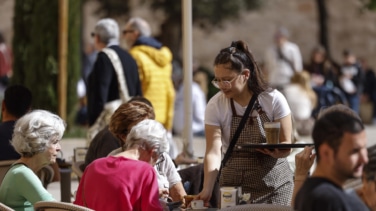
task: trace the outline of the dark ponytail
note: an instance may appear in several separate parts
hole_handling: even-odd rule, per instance
[[[247,83],[249,90],[255,94],[259,94],[264,91],[268,88],[268,84],[266,82],[260,69],[255,61],[253,56],[249,49],[247,44],[244,41],[241,40],[237,41],[233,41],[229,47],[222,49],[215,59],[214,64],[215,66],[221,64],[231,64],[231,69],[239,73],[240,73],[245,69],[250,69],[250,76]]]

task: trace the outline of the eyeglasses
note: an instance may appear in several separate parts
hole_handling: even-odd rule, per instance
[[[237,76],[230,80],[220,80],[214,79],[210,82],[214,85],[213,86],[219,89],[223,88],[224,89],[230,89],[232,86],[232,82],[236,80],[239,75],[240,75],[242,74],[238,74]]]
[[[122,32],[124,35],[128,33],[133,33],[135,31],[133,30],[123,30]]]
[[[165,156],[164,158],[163,154],[164,153],[160,154],[156,162],[156,166],[158,164],[160,164],[165,161]]]

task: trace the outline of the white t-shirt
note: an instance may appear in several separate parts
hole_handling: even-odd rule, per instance
[[[205,113],[205,124],[208,125],[218,126],[221,128],[222,136],[222,152],[225,153],[229,145],[230,139],[230,133],[232,117],[233,116],[230,101],[221,91],[214,96],[210,100],[207,105]],[[271,121],[282,118],[290,114],[291,112],[287,102],[284,96],[278,91],[274,89],[268,89],[268,90],[258,95],[258,99],[259,103],[263,110]],[[239,115],[242,116],[246,110],[247,106],[243,107],[234,101],[234,106],[238,116]],[[257,111],[253,111],[252,116],[256,116],[258,115]]]
[[[292,112],[293,117],[296,119],[302,120],[309,119],[311,116],[312,111],[314,108],[314,104],[313,106],[309,97],[305,91],[299,85],[295,84],[289,84],[291,85],[287,85],[284,89],[283,92],[290,107]]]
[[[279,58],[276,47],[274,46],[266,50],[265,57],[265,66],[268,72],[269,78],[269,83],[273,86],[283,86],[290,83],[290,78],[294,75],[294,71],[288,63],[284,60]],[[297,45],[291,42],[287,41],[282,45],[281,50],[283,54],[288,60],[292,62],[296,72],[302,71],[303,67],[302,58],[299,48]]]
[[[195,133],[200,132],[204,130],[204,116],[206,104],[206,98],[204,93],[198,84],[192,81],[192,132]],[[176,94],[174,108],[173,129],[178,135],[182,135],[183,131],[186,126],[185,117],[184,105],[188,105],[184,101],[184,90],[182,84],[177,91]]]
[[[159,164],[154,166],[154,170],[155,169],[157,173],[158,181],[159,188],[170,188],[177,183],[181,181],[181,178],[172,160],[168,154],[167,153],[163,153],[164,161],[163,161]],[[120,148],[114,150],[107,156],[112,156],[122,152],[122,151],[123,150]]]

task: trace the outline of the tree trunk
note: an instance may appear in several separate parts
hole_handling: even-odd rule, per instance
[[[160,35],[156,38],[161,41],[163,45],[169,47],[173,54],[173,58],[178,60],[181,61],[182,57],[182,28],[181,17],[175,17],[173,18],[168,18],[161,26],[162,31],[161,35]]]
[[[328,58],[332,59],[331,58],[330,47],[328,39],[328,16],[325,0],[317,0],[316,2],[317,4],[319,20],[319,40],[321,45],[326,49]]]

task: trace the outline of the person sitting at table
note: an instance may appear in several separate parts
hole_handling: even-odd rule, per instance
[[[1,108],[0,138],[0,161],[5,160],[17,160],[20,158],[20,154],[15,151],[14,147],[9,143],[12,138],[15,124],[18,119],[31,110],[32,104],[32,95],[31,90],[26,87],[22,85],[12,85],[7,87],[4,93],[4,97]],[[43,185],[46,189],[49,183],[56,181],[60,181],[59,167],[57,163],[54,163],[44,167],[39,171],[37,173],[38,177],[42,180]]]
[[[98,159],[94,161],[86,168],[79,185],[74,204],[84,206],[96,210],[135,210],[154,211],[163,210],[159,200],[159,194],[157,180],[157,176],[153,166],[162,161],[162,154],[168,152],[169,148],[169,143],[167,139],[167,134],[162,124],[154,120],[146,119],[133,126],[127,136],[123,152],[116,155]]]
[[[361,179],[362,184],[360,188],[346,190],[346,192],[353,196],[358,197],[373,211],[376,211],[376,176],[376,145],[368,148],[368,153],[369,163],[364,166],[363,170],[362,181]],[[295,159],[296,169],[294,183],[294,191],[291,206],[294,206],[295,198],[296,194],[300,189],[305,180],[309,177],[309,172],[314,162],[316,156],[313,152],[314,147],[305,147],[304,150],[297,154],[296,153]]]
[[[24,115],[16,122],[11,143],[14,148],[21,156],[10,168],[6,174],[0,186],[0,202],[16,210],[33,210],[33,205],[39,201],[51,201],[55,200],[51,194],[44,188],[42,183],[36,174],[43,167],[56,162],[56,157],[61,149],[60,142],[66,126],[63,120],[58,116],[48,111],[42,110],[35,110]]]
[[[109,127],[107,127],[96,136],[89,146],[88,154],[86,156],[85,161],[87,165],[94,160],[104,156],[104,152],[107,152],[106,156],[109,155],[115,155],[121,152],[125,143],[128,134],[132,126],[145,119],[154,119],[155,117],[154,111],[150,103],[146,98],[140,97],[135,97],[127,103],[122,104],[114,113],[111,118]],[[173,201],[180,201],[186,193],[181,182],[181,178],[178,173],[176,168],[168,153],[163,153],[163,161],[154,166],[158,176],[158,182],[161,196],[167,187]],[[108,152],[109,148],[113,150],[112,152]],[[114,148],[117,142],[118,148]]]
[[[308,178],[308,172],[312,165],[315,156],[312,152],[312,148],[307,147],[300,153],[296,155],[295,193],[294,200],[293,198],[295,210],[313,210],[376,210],[376,199],[375,182],[374,177],[370,183],[365,177],[364,170],[373,165],[371,162],[367,164],[368,160],[366,146],[366,137],[363,124],[359,116],[352,110],[346,106],[342,105],[332,106],[320,113],[313,130],[312,136],[315,143],[315,148],[317,155],[317,166],[312,176]],[[350,194],[343,189],[346,180],[352,178],[359,178],[363,173],[363,188],[358,190],[365,197],[362,202],[356,194]],[[342,164],[347,161],[347,165]]]
[[[0,160],[15,160],[20,158],[20,156],[12,146],[10,143],[13,134],[14,126],[17,120],[25,114],[30,111],[32,103],[32,93],[28,88],[21,85],[13,85],[6,88],[4,94],[4,98],[2,102],[1,111],[0,136]]]
[[[127,103],[123,104],[117,115],[121,115],[116,123],[120,125],[115,126],[123,133],[125,129],[132,125],[137,123],[144,119],[155,119],[155,114],[150,101],[143,97],[136,96],[138,97],[132,97]],[[90,143],[88,150],[86,155],[84,164],[80,167],[83,172],[90,163],[99,158],[105,157],[114,150],[122,146],[123,144],[120,137],[117,134],[113,135],[109,129],[109,126],[107,126],[99,132],[93,139]],[[136,104],[131,102],[141,102],[147,104]]]

